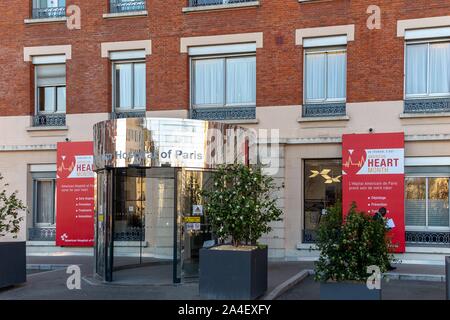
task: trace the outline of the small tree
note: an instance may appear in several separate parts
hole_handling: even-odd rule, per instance
[[[6,236],[10,234],[13,235],[13,238],[17,238],[17,235],[20,229],[20,224],[23,220],[23,217],[19,216],[21,211],[25,210],[26,208],[22,201],[17,198],[17,191],[9,194],[7,190],[8,184],[2,183],[3,177],[0,173],[0,237]]]
[[[329,280],[336,281],[366,281],[368,276],[367,267],[372,266],[378,266],[381,272],[386,272],[393,256],[389,253],[389,240],[386,236],[386,229],[384,221],[379,219],[375,219],[365,212],[357,211],[355,203],[352,206],[348,214],[344,220],[342,217],[342,209],[340,203],[329,209],[319,228],[317,246],[321,252],[319,260],[316,264],[316,280],[324,282]]]
[[[261,168],[251,168],[241,164],[221,166],[213,175],[213,186],[212,190],[203,190],[202,194],[205,198],[205,208],[208,213],[208,218],[216,235],[222,240],[231,239],[233,246],[239,246],[243,244],[255,244],[262,235],[271,231],[270,222],[275,221],[281,221],[282,212],[276,205],[276,199],[272,193],[277,189],[272,178],[263,174]]]

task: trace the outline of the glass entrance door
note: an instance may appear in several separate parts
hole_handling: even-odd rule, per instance
[[[178,208],[179,222],[179,230],[180,234],[179,241],[180,273],[181,278],[185,281],[189,281],[189,279],[198,277],[200,249],[208,245],[213,238],[211,227],[208,222],[207,213],[204,209],[204,202],[201,194],[201,190],[212,187],[212,172],[208,171],[180,170],[178,174],[179,203]]]
[[[178,283],[198,276],[200,249],[208,245],[213,237],[204,207],[204,202],[200,193],[202,189],[208,188],[212,186],[211,172],[170,168],[126,168],[101,171],[97,173],[96,210],[96,274],[106,281],[118,281],[126,282],[138,276],[148,283]]]
[[[114,270],[119,270],[122,268],[142,264],[142,245],[145,238],[144,222],[145,200],[145,169],[133,168],[116,169],[114,180],[113,215],[114,264],[113,266]]]

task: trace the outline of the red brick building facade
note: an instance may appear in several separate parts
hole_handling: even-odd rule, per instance
[[[49,8],[77,6],[81,9],[81,28],[72,30],[67,27],[65,14],[48,14],[44,5],[32,0],[19,0],[12,3],[5,1],[0,2],[2,17],[0,21],[0,126],[5,129],[0,140],[0,169],[32,207],[34,172],[48,172],[55,161],[55,144],[59,141],[92,139],[90,129],[94,123],[108,118],[113,111],[113,63],[109,53],[145,48],[146,104],[147,116],[191,117],[192,69],[190,48],[221,44],[231,46],[241,43],[256,43],[256,81],[255,116],[235,119],[220,118],[254,128],[280,129],[282,155],[277,179],[284,188],[280,195],[280,205],[284,208],[286,217],[267,238],[274,256],[287,257],[306,255],[311,239],[305,236],[308,223],[314,230],[314,212],[322,209],[307,202],[309,185],[307,180],[308,166],[322,165],[314,160],[340,159],[342,133],[367,132],[371,128],[377,132],[403,131],[406,135],[406,157],[410,159],[409,166],[415,168],[425,161],[427,169],[439,167],[441,172],[431,170],[441,179],[449,179],[450,155],[450,91],[435,96],[425,95],[419,107],[405,103],[406,49],[409,41],[441,41],[445,47],[450,37],[450,3],[446,0],[381,0],[375,3],[367,0],[304,0],[214,1],[163,0],[132,1],[144,6],[113,12],[114,1],[70,0],[47,4]],[[305,44],[309,38],[319,42],[322,49],[327,41],[345,51],[345,99],[338,102],[344,109],[308,116],[305,89],[305,56],[311,46]],[[66,119],[63,125],[51,127],[34,125],[33,119],[36,115],[36,65],[33,58],[65,55]],[[421,236],[437,233],[449,241],[450,227],[444,223],[434,230],[430,225],[417,226],[412,223],[411,232],[419,232]],[[340,191],[316,190],[319,202],[331,204],[326,192],[334,193],[336,198]],[[29,218],[24,229],[33,228],[33,220]],[[412,236],[410,248],[416,248],[417,239]],[[415,170],[410,170],[414,185]],[[434,103],[433,98],[439,99],[439,107]]]

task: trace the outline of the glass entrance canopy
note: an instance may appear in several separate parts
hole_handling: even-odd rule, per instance
[[[208,220],[207,212],[203,210],[204,203],[199,191],[211,187],[212,172],[218,165],[233,163],[249,163],[249,157],[255,148],[254,137],[247,129],[227,124],[194,120],[153,118],[137,118],[111,120],[99,123],[94,126],[94,161],[96,174],[95,267],[95,275],[105,281],[143,281],[158,284],[186,281],[197,276],[199,252],[200,248],[209,245],[214,238]]]

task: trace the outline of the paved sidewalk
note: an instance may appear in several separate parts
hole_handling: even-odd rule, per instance
[[[21,286],[0,291],[0,300],[7,299],[26,299],[99,300],[108,299],[143,300],[147,299],[164,300],[195,300],[199,299],[197,282],[184,283],[179,285],[172,285],[169,275],[166,282],[160,281],[148,285],[148,280],[152,278],[148,276],[147,267],[143,267],[125,271],[134,276],[132,281],[125,280],[110,284],[105,284],[98,281],[92,281],[93,269],[93,257],[87,256],[27,256],[28,274],[27,283]],[[445,297],[444,267],[432,265],[408,265],[397,265],[397,269],[389,274],[389,279],[385,280],[384,287],[384,299],[441,299]],[[269,265],[268,288],[267,294],[277,292],[272,298],[301,300],[306,299],[319,299],[319,285],[313,281],[313,277],[309,276],[304,279],[298,275],[314,269],[314,262],[295,262],[271,261]],[[68,265],[79,265],[82,272],[82,290],[68,290],[66,284],[68,276],[66,269]],[[120,258],[119,264],[128,264],[137,262],[136,258]],[[159,279],[161,274],[152,277]]]
[[[386,274],[382,286],[383,290],[382,295],[382,300],[442,300],[446,299],[445,266],[429,265],[397,264],[396,269]],[[314,281],[314,277],[310,275],[302,281],[298,283],[280,295],[276,300],[320,300],[320,284]]]
[[[416,281],[408,280],[384,280],[382,286],[382,300],[445,300],[445,282]],[[281,295],[277,300],[320,300],[320,287],[319,283],[315,282],[312,276],[310,276],[290,290]]]
[[[177,285],[170,284],[162,285],[135,285],[128,285],[106,284],[89,281],[93,272],[93,258],[85,256],[63,256],[51,257],[47,256],[39,257],[27,257],[27,265],[34,270],[27,276],[27,283],[21,286],[0,291],[0,300],[11,299],[82,300],[124,299],[129,300],[153,299],[158,300],[193,300],[200,299],[198,292],[198,283],[194,282]],[[303,270],[313,268],[313,262],[269,262],[268,292]],[[66,266],[75,264],[80,266],[83,278],[81,290],[67,290],[66,283],[68,276],[66,272]],[[125,258],[129,262],[135,260],[132,258]],[[48,270],[50,267],[57,270]],[[35,271],[40,268],[39,272]]]

